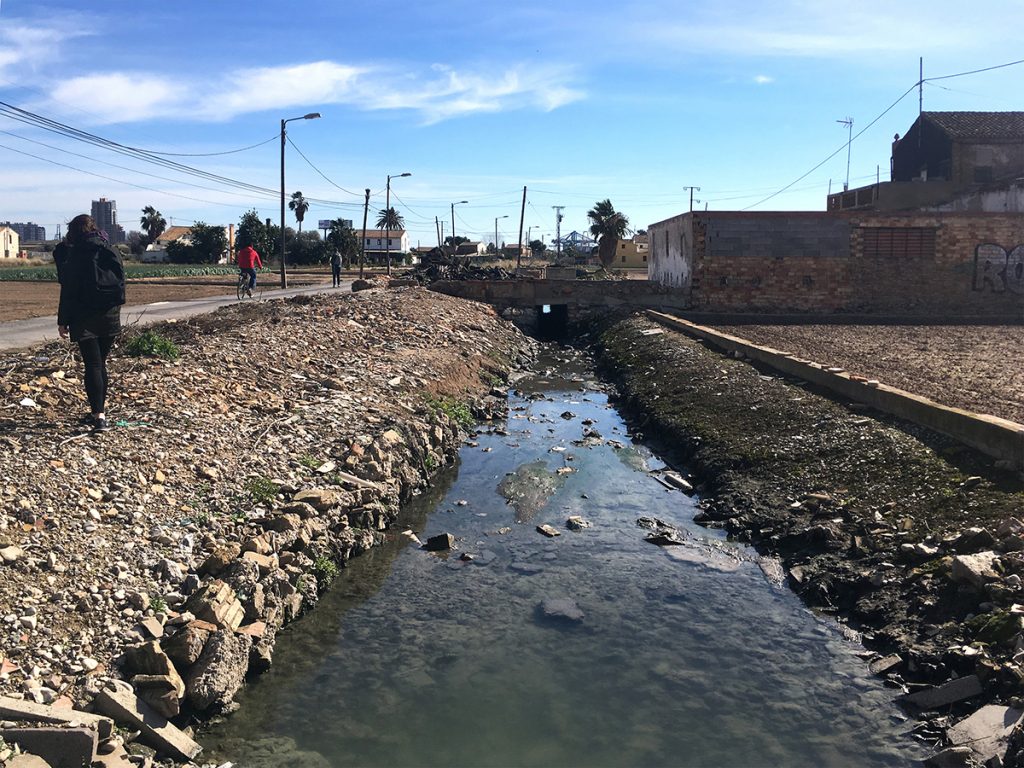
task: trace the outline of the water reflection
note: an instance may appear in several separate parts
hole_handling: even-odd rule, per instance
[[[768,583],[747,552],[692,524],[692,501],[655,481],[646,470],[661,463],[643,448],[631,445],[624,425],[593,382],[560,380],[553,370],[545,382],[521,382],[506,429],[478,436],[461,454],[461,467],[406,510],[406,524],[427,536],[447,531],[458,537],[459,551],[443,559],[398,540],[353,562],[314,614],[292,627],[278,643],[277,666],[243,693],[241,710],[203,740],[216,754],[245,766],[298,765],[321,766],[561,766],[908,765],[920,757],[887,690],[870,676],[850,645],[801,606],[793,595]],[[646,542],[636,519],[652,516],[686,530],[701,546],[660,548]],[[581,621],[547,619],[537,608],[546,599],[572,600],[584,614]],[[581,515],[593,525],[576,533],[564,527],[570,515]],[[562,534],[549,540],[534,529],[548,523]]]

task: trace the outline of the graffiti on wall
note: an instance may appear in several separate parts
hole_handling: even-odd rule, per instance
[[[1008,251],[998,244],[985,243],[977,246],[975,256],[973,286],[973,291],[989,291],[997,293],[1009,292],[1019,295],[1024,295],[1024,244],[1018,245]]]

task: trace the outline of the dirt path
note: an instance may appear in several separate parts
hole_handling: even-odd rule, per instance
[[[126,289],[127,304],[136,306],[163,301],[183,301],[222,295],[232,295],[236,289],[233,276],[218,275],[207,278],[190,278],[188,282],[143,280],[129,280]],[[59,297],[59,284],[55,282],[26,281],[22,282],[0,282],[0,323],[56,314],[56,310]],[[300,285],[329,282],[330,276],[303,275],[298,278],[292,277],[289,284]],[[278,279],[276,275],[269,274],[260,276],[266,287],[275,287]]]

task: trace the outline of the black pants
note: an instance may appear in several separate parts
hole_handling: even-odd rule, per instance
[[[339,286],[341,282],[341,265],[335,266],[332,265],[333,286]]]
[[[85,365],[84,382],[92,414],[104,412],[108,381],[108,375],[106,365],[106,360],[115,340],[115,336],[103,336],[81,339],[77,342]]]

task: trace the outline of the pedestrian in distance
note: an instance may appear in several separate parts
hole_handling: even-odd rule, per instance
[[[81,420],[98,432],[107,431],[106,404],[109,378],[106,363],[110,351],[121,329],[120,308],[125,302],[125,275],[120,253],[109,244],[91,216],[81,213],[68,224],[66,238],[54,248],[54,257],[60,288],[57,322],[60,336],[77,343],[84,363],[84,382],[91,412]]]
[[[236,262],[241,273],[248,275],[249,279],[248,294],[251,297],[256,286],[257,278],[256,268],[262,268],[262,263],[259,254],[251,245],[247,244],[238,251],[236,258]]]
[[[331,262],[333,286],[337,287],[341,285],[341,270],[342,262],[340,253],[335,250],[331,258]]]

